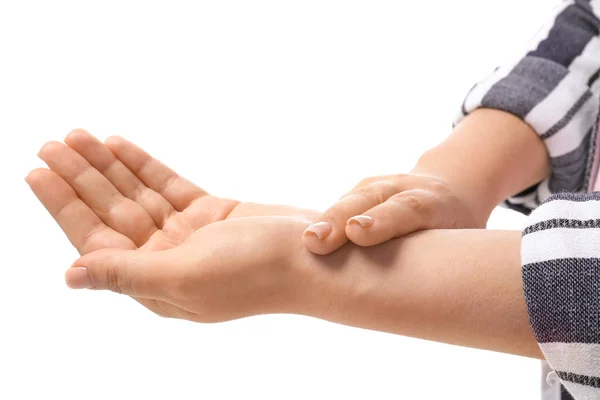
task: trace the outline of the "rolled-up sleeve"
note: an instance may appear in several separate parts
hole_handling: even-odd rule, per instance
[[[548,23],[541,28],[526,50],[512,62],[504,63],[472,88],[467,95],[455,123],[459,123],[465,116],[479,108],[491,108],[508,112],[524,120],[536,131],[547,147],[551,159],[552,171],[550,178],[506,200],[504,205],[527,214],[552,194],[564,191],[575,192],[586,190],[589,182],[592,158],[595,146],[600,95],[600,1],[573,0],[564,2],[555,11]]]
[[[532,328],[541,349],[552,371],[548,380],[559,380],[576,400],[600,399],[600,192],[586,194],[572,194],[564,193],[552,196],[529,215],[522,239],[522,271],[525,297]]]

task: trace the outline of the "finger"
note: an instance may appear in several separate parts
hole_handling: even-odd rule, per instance
[[[144,252],[137,250],[124,250],[104,249],[86,255],[77,260],[65,274],[65,279],[68,286],[75,289],[91,288],[111,291],[135,297],[160,300],[165,300],[181,283],[183,274],[179,274],[177,266],[177,256],[172,255],[175,250],[152,252]]]
[[[383,176],[376,176],[368,177],[363,179],[348,192],[343,195],[340,199],[341,199],[353,193],[359,189],[370,185],[376,182],[389,180],[393,179],[397,177],[397,175],[387,175]]]
[[[39,157],[55,172],[60,176],[74,189],[77,194],[98,216],[108,226],[130,238],[137,246],[141,246],[157,229],[151,217],[140,205],[125,197],[97,170],[90,165],[84,158],[71,148],[62,143],[56,142],[49,142],[43,146],[39,153]]]
[[[158,228],[162,229],[166,220],[175,211],[173,207],[166,199],[156,192],[149,188],[130,171],[112,152],[107,146],[86,131],[78,129],[71,132],[65,139],[65,143],[81,155],[97,170],[101,173],[113,184],[115,188],[125,196],[142,206],[150,215]]]
[[[186,208],[195,200],[208,194],[206,192],[178,174],[134,144],[120,137],[113,136],[107,139],[105,143],[118,159],[124,163],[137,177],[149,187],[161,195],[173,205],[176,210],[182,211]]]
[[[384,202],[391,196],[398,192],[399,188],[391,183],[379,181],[360,188],[351,193],[340,200],[316,220],[314,224],[307,228],[303,236],[303,240],[307,248],[311,251],[317,254],[327,254],[341,247],[347,241],[346,230],[347,220],[352,217],[360,214]]]
[[[85,254],[98,249],[108,247],[127,249],[134,249],[135,245],[130,239],[108,227],[77,195],[73,189],[59,176],[55,172],[40,168],[30,172],[26,178],[27,182],[36,196],[57,222],[72,244],[80,254]]]
[[[428,191],[415,189],[402,192],[391,197],[383,203],[349,220],[346,229],[347,237],[356,244],[362,246],[370,246],[379,244],[396,237],[400,237],[419,230],[436,227],[440,219],[439,213],[435,207],[436,202],[434,196]],[[365,224],[366,219],[370,221]]]

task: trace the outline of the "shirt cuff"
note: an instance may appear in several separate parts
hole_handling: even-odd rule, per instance
[[[530,215],[523,233],[521,253],[524,292],[531,325],[536,338],[543,353],[553,371],[552,376],[558,379],[576,399],[600,398],[600,192],[586,194],[564,193],[552,196]]]

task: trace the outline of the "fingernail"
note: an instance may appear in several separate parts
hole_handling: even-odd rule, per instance
[[[332,229],[331,224],[327,222],[319,222],[309,226],[305,231],[305,233],[309,232],[313,233],[317,236],[319,240],[321,240],[327,237],[330,233]]]
[[[368,227],[372,225],[373,224],[373,220],[371,217],[363,215],[359,215],[353,217],[348,220],[347,224],[349,224],[353,222],[355,222],[359,224],[363,227]]]
[[[85,289],[94,286],[85,267],[74,267],[66,271],[65,275],[65,279],[67,286],[73,289]]]

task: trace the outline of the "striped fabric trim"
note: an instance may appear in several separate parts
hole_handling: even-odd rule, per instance
[[[555,371],[561,380],[579,384],[579,385],[590,386],[594,388],[600,388],[600,377],[589,376],[576,374],[568,372],[560,371]]]
[[[455,123],[459,123],[469,113],[481,107],[498,109],[514,114],[531,125],[545,143],[551,158],[552,176],[542,185],[535,185],[536,196],[520,201],[518,195],[506,200],[504,206],[528,214],[552,194],[564,191],[577,192],[586,190],[590,180],[592,160],[597,134],[597,122],[600,106],[600,85],[598,79],[600,71],[600,0],[571,0],[564,2],[556,9],[549,22],[542,28],[523,53],[513,61],[500,66],[489,76],[475,85],[467,94]]]
[[[575,400],[563,385],[561,385],[560,390],[560,396],[559,400]],[[548,400],[555,400],[549,398]],[[544,397],[544,400],[546,400],[546,399]]]
[[[522,246],[535,246],[535,248],[531,248],[527,253],[522,255],[522,262],[525,264],[536,264],[551,259],[570,259],[570,258],[591,260],[600,257],[598,253],[598,249],[589,245],[591,243],[600,243],[600,229],[574,229],[556,228],[542,231],[527,235],[522,238]],[[565,260],[565,269],[570,268],[576,270],[576,266],[572,266]],[[570,240],[566,243],[563,239],[566,234]],[[552,268],[562,268],[562,265]],[[542,269],[541,274],[546,273]]]
[[[547,343],[541,343],[540,347],[544,353],[549,353],[553,354],[553,367],[558,371],[568,371],[572,373],[580,375],[593,376],[598,371],[595,366],[600,358],[600,344],[566,343],[557,343],[549,342]],[[573,364],[572,360],[577,360],[577,364]]]
[[[550,220],[540,222],[536,224],[528,226],[523,232],[523,236],[544,230],[560,228],[571,229],[581,229],[600,228],[600,219],[580,220],[565,219],[559,218],[555,218]]]
[[[596,400],[600,399],[600,389],[595,388],[591,386],[583,385],[576,383],[568,381],[562,381],[564,386],[568,391],[570,393],[564,392],[561,395],[561,400]]]
[[[544,133],[540,135],[541,140],[545,140],[551,137],[565,128],[568,124],[589,100],[593,97],[591,91],[585,91],[579,99],[575,103],[572,108],[568,110],[561,120],[557,122],[554,126]]]
[[[546,359],[563,386],[576,400],[591,399],[600,399],[600,192],[592,193],[563,193],[552,196],[531,214],[523,231],[521,251],[524,292],[532,329]],[[566,394],[560,398],[568,398]]]

